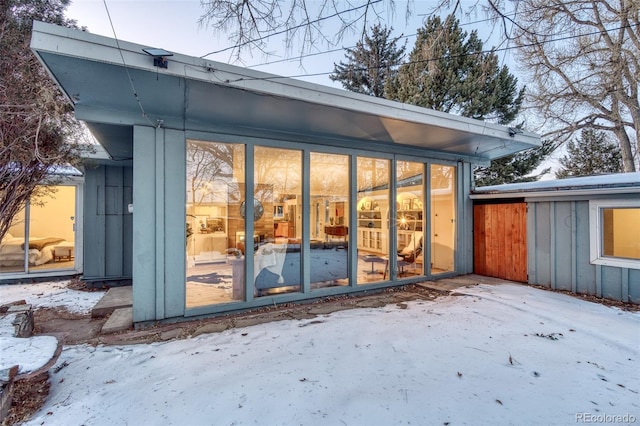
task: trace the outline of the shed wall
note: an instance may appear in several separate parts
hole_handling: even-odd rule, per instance
[[[569,201],[553,201],[529,202],[527,215],[528,239],[528,256],[529,284],[539,285],[554,289],[563,290],[628,302],[640,303],[640,270],[597,265],[590,264],[590,239],[589,200]]]

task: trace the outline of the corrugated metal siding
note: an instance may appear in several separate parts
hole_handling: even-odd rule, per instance
[[[84,222],[84,257],[83,261],[84,271],[83,278],[90,280],[131,278],[132,272],[132,215],[128,213],[127,207],[132,201],[132,191],[133,175],[131,167],[102,166],[88,167],[85,171]]]

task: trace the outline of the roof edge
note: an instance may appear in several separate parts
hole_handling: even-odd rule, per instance
[[[173,53],[167,69],[157,68],[142,49],[150,47],[144,45],[115,39],[75,29],[68,28],[34,20],[31,47],[39,58],[39,52],[46,52],[64,56],[79,57],[89,60],[138,69],[217,84],[255,92],[290,98],[327,106],[336,107],[392,119],[445,128],[452,128],[452,124],[458,129],[472,135],[496,138],[507,144],[513,144],[533,148],[541,145],[540,136],[532,132],[524,131],[513,132],[509,127],[407,104],[357,93],[227,64],[211,60]]]
[[[640,193],[640,172],[633,173],[621,173],[605,175],[591,176],[522,183],[515,183],[481,187],[473,189],[470,196],[471,199],[493,199],[523,197],[544,197],[568,195],[608,194],[629,193]]]

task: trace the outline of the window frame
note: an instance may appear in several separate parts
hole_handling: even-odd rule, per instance
[[[589,200],[589,220],[590,242],[590,264],[633,269],[640,269],[640,260],[607,256],[602,255],[603,245],[603,209],[630,208],[640,208],[640,199],[630,200],[615,199],[611,200]]]

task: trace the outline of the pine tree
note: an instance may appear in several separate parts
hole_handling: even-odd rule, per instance
[[[346,63],[342,61],[338,64],[334,64],[334,73],[329,76],[332,81],[340,81],[345,89],[354,92],[380,97],[384,97],[384,87],[386,79],[394,77],[405,53],[405,47],[396,45],[401,37],[391,38],[392,29],[384,28],[379,25],[372,26],[370,35],[365,35],[364,42],[357,42],[355,49],[346,48]]]
[[[401,66],[396,77],[390,80],[386,88],[387,97],[402,102],[482,120],[490,120],[503,124],[513,121],[520,109],[524,94],[524,88],[518,91],[516,78],[510,74],[506,66],[499,67],[497,55],[493,52],[484,52],[482,43],[475,30],[468,34],[460,28],[459,22],[454,16],[449,16],[443,21],[437,16],[428,19],[424,27],[419,30],[414,48],[409,57],[409,62]]]
[[[549,172],[551,168],[546,168],[535,175],[530,175],[545,158],[549,156],[557,147],[555,143],[549,140],[545,140],[540,147],[534,148],[501,158],[492,161],[490,167],[478,167],[475,171],[475,182],[476,186],[485,186],[509,183],[529,182],[536,181],[543,175]]]
[[[582,176],[590,176],[602,174],[620,173],[624,171],[622,161],[622,157],[620,149],[618,145],[608,140],[605,133],[589,129],[584,129],[581,134],[581,138],[567,143],[567,155],[560,159],[561,169],[554,173],[558,179]]]
[[[443,22],[439,17],[430,17],[423,28],[419,29],[416,43],[407,63],[402,65],[395,78],[389,81],[386,90],[387,96],[393,99],[437,110],[482,120],[489,120],[504,124],[512,122],[520,110],[524,95],[524,88],[518,90],[516,78],[511,74],[506,66],[498,67],[498,56],[493,52],[485,52],[476,30],[468,34],[460,28],[459,21],[452,16],[448,16]],[[481,186],[515,182],[535,181],[548,170],[534,176],[529,175],[556,147],[549,140],[539,147],[492,161],[490,167],[477,167],[475,177],[476,185]]]

